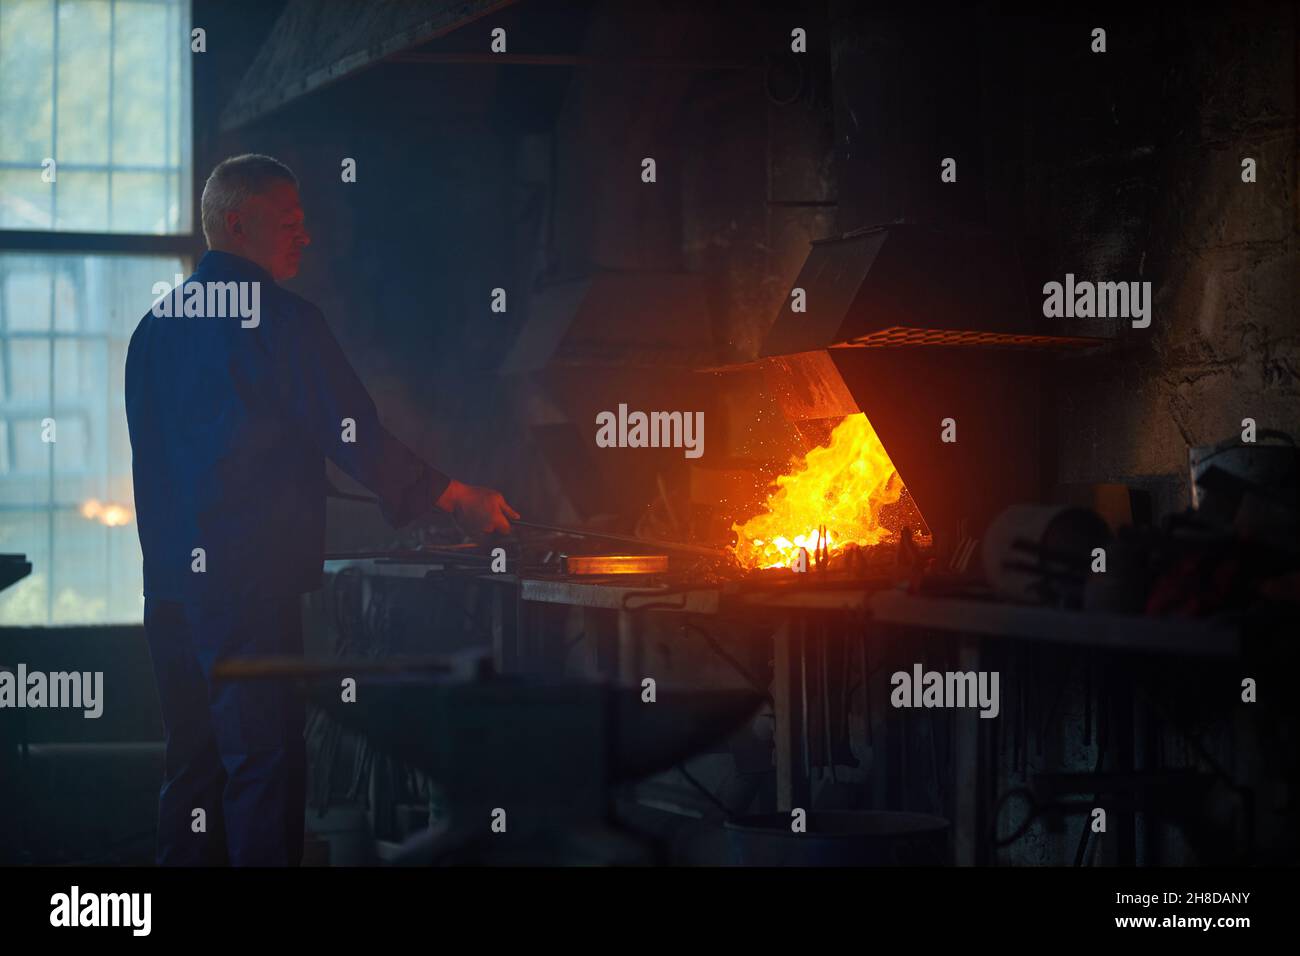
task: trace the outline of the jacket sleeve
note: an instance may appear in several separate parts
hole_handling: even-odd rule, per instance
[[[306,430],[311,441],[341,469],[377,495],[385,518],[396,528],[432,511],[451,479],[426,463],[381,425],[374,402],[348,360],[318,309],[304,302],[301,308],[263,323],[263,339],[270,354],[282,405]]]

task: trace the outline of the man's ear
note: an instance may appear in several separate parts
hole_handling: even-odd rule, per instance
[[[236,211],[232,210],[225,213],[225,223],[228,234],[232,236],[240,236],[243,232],[240,214]]]

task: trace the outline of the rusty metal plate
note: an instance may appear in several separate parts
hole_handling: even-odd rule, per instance
[[[1067,349],[1091,348],[1106,344],[1107,340],[1093,337],[1040,335],[968,330],[912,328],[897,326],[858,337],[849,342],[832,346],[834,348],[880,348],[917,346],[1032,348]]]

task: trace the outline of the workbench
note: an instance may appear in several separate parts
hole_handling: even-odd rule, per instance
[[[1240,655],[1241,637],[1237,627],[1207,621],[1158,618],[1018,605],[992,600],[910,594],[898,589],[845,585],[733,582],[682,588],[617,578],[579,580],[571,578],[519,576],[505,573],[480,575],[476,579],[493,586],[493,658],[499,671],[530,670],[540,662],[530,641],[529,608],[555,604],[590,611],[615,611],[617,626],[615,675],[620,682],[636,685],[643,679],[641,637],[645,614],[719,615],[759,611],[770,614],[774,676],[771,688],[775,726],[776,805],[780,811],[809,806],[807,626],[820,615],[849,616],[869,631],[879,626],[953,635],[958,641],[959,670],[979,671],[981,640],[999,639],[1073,645],[1101,650],[1227,660]],[[954,856],[957,864],[974,864],[977,810],[974,785],[962,788],[956,804]],[[978,714],[973,709],[956,715],[955,768],[957,779],[974,781],[977,775]],[[365,573],[414,576],[438,571],[408,564],[372,562]]]

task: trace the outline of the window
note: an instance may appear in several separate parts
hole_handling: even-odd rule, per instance
[[[191,225],[188,4],[177,0],[0,0],[0,229],[159,234],[189,233]]]
[[[192,239],[189,0],[0,0],[0,552],[26,552],[34,567],[30,577],[0,594],[0,625],[115,623],[141,620],[141,560],[131,495],[131,459],[123,396],[125,354],[131,333],[154,299],[153,284],[187,272]]]

